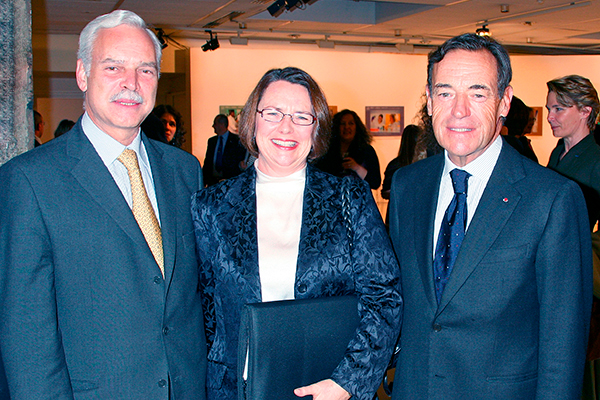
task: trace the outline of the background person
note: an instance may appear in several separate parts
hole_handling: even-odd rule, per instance
[[[59,123],[54,133],[54,138],[56,138],[67,132],[72,129],[75,124],[75,122],[71,120],[66,119],[62,119]]]
[[[548,92],[546,106],[548,113],[547,119],[552,129],[553,135],[559,139],[555,148],[552,152],[548,163],[548,167],[577,182],[582,190],[585,198],[589,217],[590,229],[594,227],[600,218],[600,147],[596,144],[592,133],[594,129],[596,118],[600,109],[600,104],[596,90],[588,79],[575,74],[547,82]]]
[[[240,174],[244,168],[244,161],[246,157],[246,152],[240,143],[239,136],[233,133],[228,130],[228,118],[223,114],[219,114],[215,118],[212,126],[216,135],[210,138],[209,137],[203,170],[205,186],[211,186],[222,180],[231,178]]]
[[[183,116],[173,107],[167,104],[167,105],[157,105],[152,112],[155,116],[159,118],[164,127],[165,133],[165,137],[168,143],[176,147],[181,148],[181,147],[185,141],[185,136],[186,132],[184,126]]]
[[[239,126],[242,142],[257,159],[253,166],[240,175],[199,192],[192,198],[192,210],[200,262],[208,339],[210,345],[207,383],[208,399],[229,400],[237,399],[237,360],[240,313],[244,304],[288,299],[302,299],[357,294],[359,301],[360,325],[343,358],[329,379],[295,390],[297,396],[313,395],[314,400],[348,399],[371,400],[383,376],[399,332],[401,309],[399,270],[378,210],[366,184],[358,179],[333,177],[307,163],[324,152],[328,142],[330,115],[325,96],[315,81],[305,71],[290,67],[267,71],[246,102]],[[348,204],[342,204],[346,186]]]
[[[366,181],[372,189],[377,189],[381,183],[381,178],[379,162],[376,152],[371,145],[372,137],[358,115],[353,111],[345,109],[334,115],[331,139],[328,151],[316,164],[319,169],[339,177],[350,175],[357,177]]]

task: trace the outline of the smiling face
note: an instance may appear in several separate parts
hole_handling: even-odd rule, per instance
[[[173,139],[175,135],[177,128],[176,121],[174,117],[174,116],[169,113],[164,113],[160,118],[160,119],[163,124],[165,128],[165,136],[167,140],[167,142],[171,142]]]
[[[293,123],[290,116],[285,115],[282,121],[276,123],[266,121],[258,114],[256,118],[255,134],[259,155],[256,166],[267,175],[279,177],[287,176],[305,167],[312,144],[312,134],[316,125],[302,126]],[[300,112],[314,114],[308,90],[299,84],[293,84],[286,81],[277,81],[270,84],[264,92],[258,106],[259,110],[272,108],[286,114],[292,114]]]
[[[154,105],[158,81],[158,71],[154,46],[149,36],[144,30],[126,25],[121,25],[114,28],[100,30],[94,44],[90,71],[86,74],[82,61],[78,59],[76,74],[78,86],[85,94],[85,108],[92,121],[103,131],[123,144],[128,146],[135,137],[142,122],[151,111]]]
[[[447,150],[450,160],[457,165],[462,167],[482,155],[500,133],[502,125],[501,116],[506,116],[509,110],[512,97],[512,89],[509,85],[500,99],[497,93],[497,64],[493,55],[486,50],[474,51],[452,50],[437,64],[433,67],[431,90],[427,87],[427,109],[432,118],[434,133],[440,145]]]
[[[555,92],[550,91],[547,96],[546,107],[548,111],[548,115],[547,119],[552,129],[553,135],[558,138],[564,138],[571,141],[575,144],[589,134],[589,129],[587,125],[587,120],[591,111],[591,107],[584,107],[580,110],[575,106],[567,106],[559,103]]]
[[[353,114],[346,114],[341,118],[340,125],[340,138],[342,142],[347,143],[351,143],[356,135],[356,124]]]

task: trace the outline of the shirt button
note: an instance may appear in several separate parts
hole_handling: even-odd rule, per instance
[[[168,334],[170,329],[168,328],[170,327],[164,327],[163,330],[163,334],[166,335]]]
[[[298,292],[301,293],[305,293],[307,290],[307,286],[304,284],[300,284],[298,287]]]
[[[153,279],[154,283],[156,284],[160,284],[162,282],[162,278],[158,276],[155,276]]]
[[[158,386],[162,388],[166,386],[167,385],[167,381],[163,379],[162,379],[158,381]]]
[[[435,332],[440,332],[442,330],[442,326],[440,324],[436,323],[434,323],[432,327]]]

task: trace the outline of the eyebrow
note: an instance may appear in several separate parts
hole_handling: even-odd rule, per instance
[[[100,61],[101,64],[108,64],[112,63],[117,64],[124,64],[125,62],[124,60],[120,60],[114,59],[110,57]],[[143,62],[138,65],[138,67],[151,67],[155,69],[157,69],[157,63],[155,62]]]
[[[469,90],[491,90],[491,88],[484,84],[474,84],[469,87]],[[443,83],[439,83],[435,85],[434,84],[434,89],[443,88],[453,88],[452,85]]]

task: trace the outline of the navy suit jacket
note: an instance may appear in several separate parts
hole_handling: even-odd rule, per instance
[[[218,140],[218,136],[214,136],[208,139],[207,150],[204,162],[203,172],[205,185],[210,186],[218,183],[220,179],[228,179],[238,175],[241,173],[240,162],[244,160],[246,153],[240,142],[238,135],[229,132],[227,141],[225,144],[223,154],[223,162],[222,177],[218,178],[213,175],[214,161],[214,157]]]
[[[441,176],[444,164],[444,154],[435,156],[398,170],[393,179],[390,210],[390,233],[401,268],[405,306],[400,352],[395,375],[393,399],[479,399],[542,400],[549,399],[574,400],[580,398],[592,296],[592,267],[589,232],[585,205],[581,192],[575,183],[526,159],[504,143],[501,153],[469,226],[439,306],[435,296],[432,265],[434,220]]]
[[[162,228],[165,272],[164,279],[128,205],[108,170],[83,132],[80,121],[70,132],[12,160],[0,168],[0,348],[11,399],[167,399],[170,390],[172,399],[204,399],[206,351],[200,296],[198,290],[198,269],[189,204],[190,195],[203,185],[198,161],[192,156],[174,147],[142,137],[151,166]]]
[[[355,337],[348,346],[345,356],[331,378],[353,395],[353,399],[371,400],[381,381],[399,332],[402,300],[400,295],[399,269],[380,215],[367,184],[362,181],[348,177],[349,197],[348,211],[351,229],[346,228],[343,215],[341,179],[323,172],[309,165],[306,174],[302,222],[295,285],[295,298],[300,299],[357,294],[359,299],[360,326]],[[259,273],[256,211],[256,171],[254,167],[236,177],[201,191],[193,198],[192,212],[196,231],[210,348],[207,378],[209,398],[222,400],[237,399],[236,375],[240,314],[243,304],[261,302],[261,290]]]

